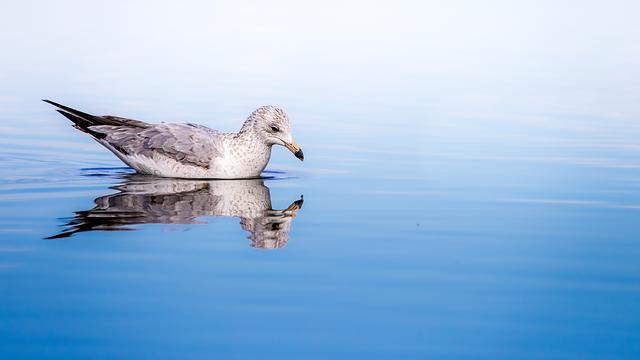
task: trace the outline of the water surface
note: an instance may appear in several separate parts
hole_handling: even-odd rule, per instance
[[[0,296],[0,343],[7,358],[131,358],[208,357],[218,353],[226,357],[363,357],[380,358],[467,357],[506,358],[551,355],[560,358],[632,357],[638,353],[639,308],[638,225],[640,194],[635,146],[618,146],[628,134],[618,133],[615,141],[594,143],[572,128],[556,139],[530,137],[502,143],[506,151],[488,138],[468,142],[468,148],[447,149],[458,140],[439,139],[425,131],[416,138],[416,126],[349,134],[366,138],[357,146],[345,140],[311,141],[305,149],[308,159],[301,164],[283,149],[275,149],[276,158],[264,180],[238,181],[200,181],[161,179],[133,174],[109,153],[81,135],[36,100],[21,113],[3,114],[2,155],[0,276],[3,290]],[[53,129],[35,133],[23,131],[25,125]],[[321,137],[298,125],[303,138]]]

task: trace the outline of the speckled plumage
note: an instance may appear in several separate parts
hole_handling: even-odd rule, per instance
[[[141,173],[166,177],[231,179],[259,177],[269,161],[272,145],[283,145],[293,152],[299,159],[303,159],[302,151],[293,140],[288,118],[282,109],[272,106],[260,107],[249,116],[238,133],[222,133],[202,125],[166,123],[152,124],[141,121],[111,116],[94,116],[48,100],[43,100],[58,107],[58,111],[73,122],[76,128],[88,134],[112,152],[125,163]]]

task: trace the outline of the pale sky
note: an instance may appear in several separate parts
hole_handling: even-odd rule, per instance
[[[165,2],[151,1],[100,2],[96,1],[17,1],[0,3],[0,41],[2,48],[0,80],[4,85],[0,97],[46,93],[62,96],[87,91],[110,98],[143,96],[178,98],[184,94],[198,98],[222,96],[234,99],[245,97],[268,100],[313,99],[317,101],[337,102],[368,96],[394,102],[464,103],[471,107],[510,103],[567,111],[640,115],[637,91],[640,80],[640,49],[639,2],[627,1],[347,1],[307,3],[292,1]]]

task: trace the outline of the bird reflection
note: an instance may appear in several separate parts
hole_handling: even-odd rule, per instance
[[[46,239],[64,238],[80,232],[101,230],[106,231],[120,231],[135,230],[128,225],[145,224],[194,224],[203,223],[196,218],[206,216],[218,216],[239,217],[242,229],[248,232],[252,247],[270,249],[281,248],[287,243],[292,221],[303,202],[302,196],[283,211],[272,209],[269,189],[261,179],[243,180],[227,180],[205,181],[162,178],[158,178],[141,175],[132,175],[127,177],[123,183],[112,188],[119,192],[94,199],[96,206],[88,210],[76,212],[74,217],[65,225],[65,230]]]

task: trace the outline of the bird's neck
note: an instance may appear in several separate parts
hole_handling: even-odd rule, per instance
[[[244,146],[248,146],[255,149],[262,148],[266,151],[271,149],[272,145],[267,143],[259,132],[255,130],[255,128],[251,127],[245,128],[243,125],[243,129],[234,136],[235,140]]]
[[[239,134],[246,133],[250,133],[254,131],[256,131],[255,128],[257,120],[254,116],[250,116],[244,123],[240,130]]]

